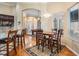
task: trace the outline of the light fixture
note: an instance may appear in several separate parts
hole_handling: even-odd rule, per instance
[[[51,15],[52,14],[46,13],[42,16],[45,18],[49,18]]]
[[[47,18],[49,18],[51,15],[51,13],[49,13],[48,8],[48,6],[46,2],[42,13],[42,17]]]

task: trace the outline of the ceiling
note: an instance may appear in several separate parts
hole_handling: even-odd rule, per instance
[[[16,5],[16,2],[0,2],[1,5],[11,6],[11,7]]]
[[[22,5],[35,4],[39,4],[40,6],[40,3],[43,4],[49,4],[47,5],[52,4],[53,6],[56,5],[65,5],[63,4],[68,5],[70,3],[66,3],[62,2],[64,3],[58,2],[45,2],[47,3],[44,2],[0,2],[1,5],[5,5],[9,6],[13,7],[11,6],[16,6],[17,3],[21,4]],[[75,1],[75,3],[76,3],[76,2]]]

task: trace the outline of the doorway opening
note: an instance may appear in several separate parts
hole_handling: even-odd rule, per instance
[[[24,28],[28,29],[27,30],[27,34],[32,35],[32,30],[35,29],[41,29],[41,14],[40,10],[34,9],[25,9],[23,12],[23,24]]]

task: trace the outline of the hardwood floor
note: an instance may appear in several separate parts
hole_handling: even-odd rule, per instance
[[[10,53],[10,55],[13,56],[33,56],[30,54],[26,51],[25,52],[25,48],[23,46],[22,48],[20,44],[18,48],[17,46],[17,53],[16,55],[14,50],[13,49]],[[35,38],[30,36],[26,36],[26,48],[27,48],[31,47],[35,45]],[[62,51],[58,54],[61,56],[77,56],[75,54],[71,52],[68,48],[64,47],[66,48],[62,49]]]

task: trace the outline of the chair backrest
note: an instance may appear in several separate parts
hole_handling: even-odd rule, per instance
[[[54,33],[57,33],[59,31],[56,29],[52,29],[53,34]]]
[[[24,36],[26,35],[26,29],[22,29],[21,35]]]
[[[57,32],[54,32],[52,35],[52,39],[50,40],[57,40],[57,34],[58,36]]]
[[[52,40],[61,40],[61,36],[63,32],[63,31],[64,30],[60,29],[58,30],[56,31],[58,32],[54,32],[52,36]]]
[[[37,30],[36,35],[36,39],[43,39],[43,30]]]
[[[57,29],[52,29],[55,31],[57,31]]]
[[[62,36],[63,30],[61,29],[58,30],[57,39],[61,39],[61,34]]]
[[[8,39],[10,39],[11,37],[11,39],[16,36],[17,32],[17,30],[9,30],[8,33]]]

